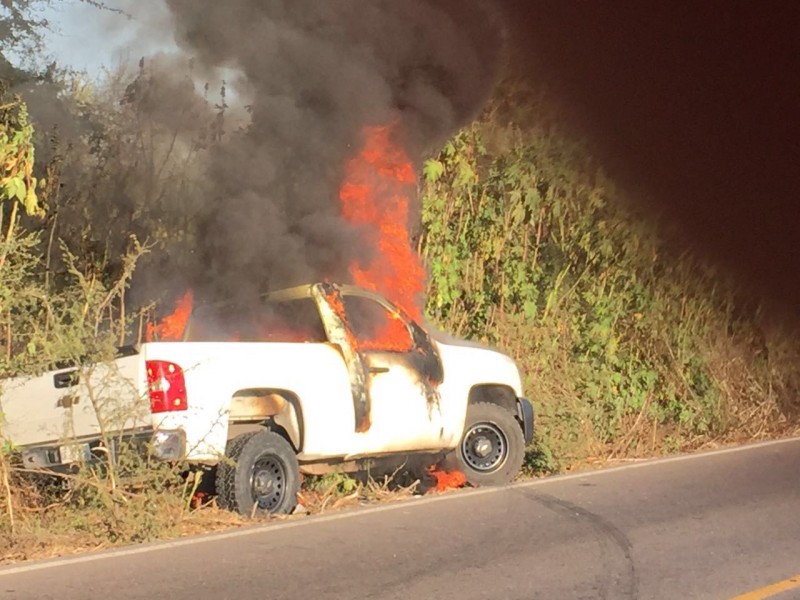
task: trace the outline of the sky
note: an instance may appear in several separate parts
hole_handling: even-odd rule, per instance
[[[171,51],[177,49],[168,31],[159,36],[139,34],[153,27],[153,21],[166,19],[165,14],[159,10],[160,2],[127,3],[128,16],[114,12],[103,11],[75,0],[60,0],[51,5],[44,13],[50,23],[52,31],[47,34],[45,40],[46,50],[61,63],[94,75],[101,74],[104,68],[113,68],[121,62],[136,62],[143,56],[160,51]],[[111,0],[107,4],[112,7],[118,4]]]
[[[516,70],[537,84],[547,84],[564,108],[572,129],[589,138],[599,160],[632,195],[645,200],[647,208],[673,221],[690,242],[745,281],[756,293],[765,293],[792,311],[800,304],[800,192],[800,117],[800,13],[793,2],[747,2],[736,0],[705,0],[698,2],[658,2],[626,0],[611,2],[566,2],[555,0],[498,0],[512,15]],[[136,60],[148,50],[170,48],[169,30],[158,31],[163,15],[136,14],[133,21],[64,0],[52,16],[62,34],[49,36],[48,46],[61,60],[94,72],[121,59]],[[134,3],[151,8],[158,3]]]

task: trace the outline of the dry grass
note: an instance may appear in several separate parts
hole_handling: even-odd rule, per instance
[[[148,494],[140,483],[138,492],[130,495],[124,506],[75,502],[77,491],[58,495],[15,477],[14,509],[17,516],[13,532],[5,522],[0,532],[0,564],[65,556],[143,542],[171,539],[225,530],[260,523],[289,520],[372,504],[402,501],[436,489],[428,480],[405,481],[408,475],[395,473],[378,479],[368,477],[356,478],[341,474],[307,478],[298,497],[298,510],[292,515],[247,519],[218,507],[213,497],[196,495],[187,502],[186,486],[172,489],[155,497]]]
[[[303,514],[320,514],[345,508],[383,502],[399,501],[421,493],[425,488],[419,478],[408,483],[400,482],[396,472],[377,480],[370,477],[364,478],[356,478],[343,474],[333,474],[320,477],[307,478],[298,498]]]

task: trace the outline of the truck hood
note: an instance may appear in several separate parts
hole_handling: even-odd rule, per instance
[[[425,327],[433,339],[441,344],[444,344],[452,346],[460,346],[488,350],[495,352],[498,352],[487,345],[457,337],[439,330],[427,323],[426,322]]]
[[[432,329],[429,330],[443,361],[446,379],[456,371],[458,377],[465,377],[473,380],[477,383],[506,385],[511,388],[517,396],[523,396],[520,373],[517,366],[512,358],[505,354],[486,345],[462,339]]]

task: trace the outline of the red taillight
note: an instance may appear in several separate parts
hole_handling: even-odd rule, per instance
[[[156,413],[187,410],[188,406],[184,374],[182,369],[177,365],[167,361],[152,360],[146,362],[148,389],[152,414]]]

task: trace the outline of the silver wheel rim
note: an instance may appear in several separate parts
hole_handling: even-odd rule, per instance
[[[461,446],[461,453],[467,465],[476,471],[487,473],[500,469],[504,464],[508,456],[508,440],[502,429],[492,423],[484,422],[473,425],[465,434]]]
[[[261,511],[272,512],[280,505],[285,495],[286,483],[286,470],[282,460],[272,455],[266,455],[259,458],[254,464],[250,479],[250,486],[252,498]]]

